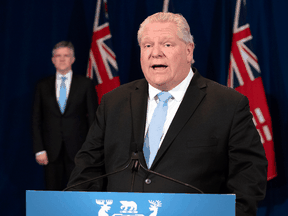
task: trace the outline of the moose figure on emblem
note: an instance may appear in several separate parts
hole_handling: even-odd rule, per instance
[[[154,211],[148,216],[156,216],[158,212],[158,208],[162,206],[162,205],[161,201],[157,200],[155,201],[157,202],[148,200],[151,205],[150,204],[149,210],[152,211]]]
[[[96,198],[96,203],[99,205],[101,205],[101,208],[98,213],[98,216],[109,216],[109,214],[107,213],[111,208],[112,207],[108,205],[111,205],[113,202],[113,200],[106,200],[106,204],[105,205],[105,200],[97,200]]]

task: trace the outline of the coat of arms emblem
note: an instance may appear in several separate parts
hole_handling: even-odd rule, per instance
[[[127,201],[123,200],[125,201],[120,201],[121,205],[119,214],[117,213],[116,213],[111,216],[146,216],[142,214],[138,214],[137,205],[134,201]],[[98,216],[109,216],[108,212],[111,208],[112,203],[113,205],[113,200],[100,200],[96,199],[96,203],[101,206],[100,210],[98,212]],[[162,205],[161,201],[157,200],[156,201],[148,200],[148,201],[150,204],[149,210],[153,212],[148,216],[157,216],[158,210],[158,208],[162,206]]]

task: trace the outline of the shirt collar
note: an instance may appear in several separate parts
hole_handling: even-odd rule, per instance
[[[172,89],[173,90],[168,91],[172,96],[173,99],[180,102],[183,98],[186,91],[189,85],[191,80],[192,80],[194,73],[190,67],[190,70],[187,76],[182,82]],[[162,91],[158,89],[149,84],[148,90],[149,92],[149,100],[154,100],[157,94],[161,92]]]
[[[57,71],[56,74],[56,79],[59,80],[63,77],[66,77],[67,79],[71,79],[72,75],[72,70],[68,70],[70,71],[64,75],[63,75]]]

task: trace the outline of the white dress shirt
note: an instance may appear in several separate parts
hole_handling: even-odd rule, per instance
[[[63,75],[61,73],[57,72],[56,73],[56,95],[57,101],[59,100],[60,92],[60,88],[62,81],[62,77],[66,77],[67,79],[65,80],[66,92],[66,98],[68,99],[69,94],[70,90],[71,83],[72,79],[72,70],[70,70],[67,74]]]
[[[187,76],[182,82],[172,89],[173,90],[167,91],[173,96],[169,99],[168,103],[168,107],[166,120],[163,127],[163,133],[159,146],[160,147],[164,138],[177,111],[182,101],[186,91],[191,81],[194,74],[191,68]],[[155,88],[149,84],[148,87],[149,96],[148,101],[146,125],[145,132],[145,137],[147,132],[147,131],[153,115],[153,113],[159,101],[157,94],[161,92],[161,90]]]

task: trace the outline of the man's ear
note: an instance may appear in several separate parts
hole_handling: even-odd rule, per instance
[[[192,62],[193,58],[194,47],[194,43],[190,43],[186,45],[186,49],[187,59],[188,62]]]
[[[71,65],[75,62],[76,58],[74,56],[72,59]]]

